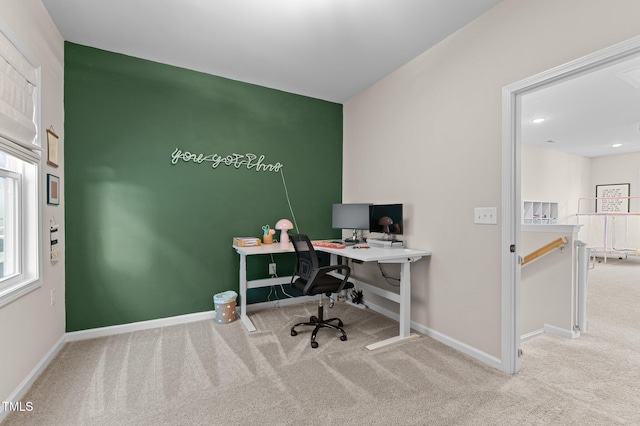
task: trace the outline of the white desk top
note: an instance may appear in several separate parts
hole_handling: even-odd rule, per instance
[[[249,255],[270,254],[291,252],[295,251],[293,247],[292,243],[285,244],[279,243],[275,243],[271,244],[263,244],[259,246],[243,247],[239,247],[233,244],[233,248],[240,254]]]
[[[315,250],[359,260],[364,262],[373,261],[389,261],[405,259],[413,259],[432,255],[429,251],[401,248],[380,248],[376,247],[362,248],[353,248],[359,245],[339,249],[321,246],[314,246]],[[295,251],[292,244],[276,243],[272,244],[249,247],[243,247],[233,246],[239,254],[250,255],[271,254],[293,252]]]

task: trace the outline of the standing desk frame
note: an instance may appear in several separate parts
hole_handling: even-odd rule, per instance
[[[341,249],[321,246],[314,246],[315,251],[329,253],[331,257],[331,264],[337,264],[337,257],[339,256],[363,262],[371,262],[401,264],[400,289],[399,293],[392,292],[359,280],[350,278],[358,287],[398,303],[400,308],[399,323],[399,335],[373,344],[367,345],[366,349],[373,350],[418,336],[410,333],[410,315],[411,293],[410,264],[419,260],[423,257],[432,255],[427,251],[401,248],[383,248],[371,247],[366,249],[349,247]],[[294,252],[292,244],[273,243],[275,244],[247,247],[232,246],[240,256],[239,280],[241,320],[250,333],[257,330],[247,315],[246,293],[249,289],[289,283],[292,277],[282,277],[247,281],[246,260],[247,256],[258,255],[267,255]]]

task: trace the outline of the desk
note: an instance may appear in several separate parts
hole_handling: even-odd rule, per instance
[[[399,321],[399,335],[367,346],[369,350],[377,349],[394,343],[418,336],[410,334],[410,311],[411,295],[410,264],[426,256],[430,256],[430,252],[426,251],[401,248],[383,248],[371,247],[367,249],[354,249],[350,247],[339,249],[319,246],[314,247],[316,251],[331,254],[331,264],[336,264],[338,256],[365,262],[392,263],[401,265],[400,289],[399,293],[391,292],[356,279],[349,279],[358,287],[399,303],[400,310]],[[232,246],[240,256],[239,281],[241,320],[249,332],[256,331],[255,327],[247,315],[246,306],[246,295],[247,289],[274,285],[290,282],[290,277],[273,278],[247,281],[246,274],[246,257],[253,255],[265,255],[294,252],[292,244],[273,243],[274,244],[251,247],[244,247]]]

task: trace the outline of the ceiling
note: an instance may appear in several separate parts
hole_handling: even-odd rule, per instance
[[[502,0],[245,0],[42,0],[65,40],[76,43],[338,103],[345,102],[481,15]],[[618,75],[622,72],[640,68],[640,58],[625,61],[522,96],[522,143],[589,157],[640,151],[640,89],[631,85]],[[547,120],[537,125],[530,121],[537,116]],[[610,147],[615,142],[623,144],[618,148]]]
[[[522,143],[534,145],[544,148],[589,157],[608,156],[640,151],[640,58],[636,56],[578,76],[532,93],[522,96],[521,134]],[[546,117],[544,122],[536,124],[530,120],[539,117]],[[618,148],[611,147],[615,143],[622,144]]]
[[[345,102],[481,15],[502,0],[193,0],[42,0],[53,20],[66,41],[203,72],[236,80],[339,103]]]

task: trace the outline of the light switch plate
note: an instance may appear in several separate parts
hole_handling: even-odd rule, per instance
[[[478,207],[474,209],[474,224],[497,224],[497,207]]]

